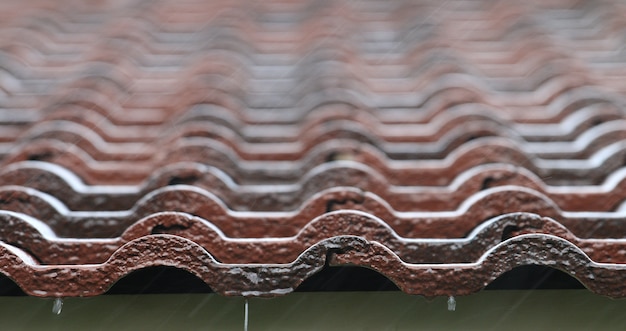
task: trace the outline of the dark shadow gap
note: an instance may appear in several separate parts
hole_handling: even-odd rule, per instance
[[[105,294],[153,294],[212,293],[211,288],[203,281],[194,275],[184,270],[173,267],[161,266],[151,267],[135,271],[122,278],[109,289]]]
[[[0,274],[0,296],[26,296],[26,294],[13,280],[8,277],[4,275]]]
[[[528,265],[515,268],[503,274],[488,285],[485,290],[520,290],[543,289],[584,289],[585,287],[575,278],[564,272],[547,266],[535,265]]]
[[[341,267],[330,267],[326,266],[319,272],[306,279],[294,292],[322,292],[369,291],[399,291],[398,287],[390,280],[383,275],[374,270],[362,267],[347,266]]]

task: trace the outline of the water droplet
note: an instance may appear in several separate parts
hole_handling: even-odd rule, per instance
[[[447,303],[447,307],[449,311],[455,311],[456,309],[456,301],[454,297],[455,296],[449,296]]]
[[[63,299],[61,298],[55,298],[53,304],[52,308],[52,312],[57,315],[58,315],[61,313],[63,305]]]

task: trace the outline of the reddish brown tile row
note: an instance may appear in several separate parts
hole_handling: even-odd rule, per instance
[[[532,190],[550,200],[560,209],[567,211],[617,211],[623,199],[625,172],[621,169],[614,172],[605,180],[597,185],[555,186],[543,182],[542,178],[522,167],[501,163],[479,165],[461,173],[444,186],[418,186],[394,185],[388,177],[367,166],[351,161],[335,161],[316,168],[301,178],[299,182],[276,183],[270,186],[266,184],[237,184],[217,168],[204,166],[200,164],[183,164],[157,172],[152,179],[139,186],[87,186],[67,170],[44,163],[31,161],[5,170],[0,176],[5,186],[4,192],[22,191],[36,200],[55,201],[53,205],[63,205],[62,209],[77,210],[114,210],[143,209],[142,205],[158,204],[160,200],[185,200],[190,198],[186,195],[176,199],[173,192],[188,192],[202,196],[208,194],[215,196],[231,209],[257,211],[286,211],[298,209],[321,192],[337,187],[350,187],[375,194],[383,199],[393,208],[400,211],[443,211],[457,209],[470,197],[497,187],[516,186]],[[7,205],[12,203],[11,196],[18,193],[3,193],[6,197],[2,204]],[[407,174],[405,184],[410,183],[411,178]],[[423,176],[429,172],[422,169],[423,173],[415,176]]]
[[[88,240],[59,238],[48,228],[35,220],[13,213],[2,214],[6,224],[2,232],[3,241],[27,250],[42,264],[86,264],[103,263],[124,244],[137,238],[158,234],[173,234],[192,240],[205,248],[219,261],[225,263],[288,263],[295,260],[304,250],[318,242],[328,238],[350,235],[377,241],[393,251],[404,261],[410,263],[469,263],[479,259],[484,252],[500,242],[516,235],[526,233],[543,233],[562,237],[575,244],[589,255],[594,261],[603,262],[622,263],[626,257],[619,253],[626,244],[625,240],[580,239],[561,224],[551,219],[528,213],[507,214],[492,218],[476,227],[466,238],[416,238],[420,235],[409,238],[401,237],[382,220],[364,212],[342,210],[323,214],[307,223],[292,237],[274,237],[269,240],[262,238],[228,238],[217,225],[201,218],[178,212],[169,212],[152,214],[129,226],[120,237],[109,239]],[[252,224],[248,226],[262,230],[267,224]]]
[[[50,141],[29,143],[19,155],[3,167],[15,170],[15,165],[29,160],[53,163],[69,169],[89,185],[116,184],[137,185],[154,180],[154,173],[163,179],[160,173],[177,172],[170,169],[203,167],[188,164],[199,164],[218,168],[229,176],[242,183],[288,183],[301,182],[327,169],[332,161],[355,161],[366,165],[388,179],[391,184],[408,186],[415,185],[437,186],[448,185],[464,172],[486,163],[504,163],[524,167],[552,185],[597,185],[622,166],[625,153],[624,141],[620,140],[597,149],[587,158],[558,158],[552,153],[549,158],[541,158],[526,152],[512,141],[502,137],[484,137],[465,143],[442,158],[420,158],[420,154],[409,150],[397,153],[398,160],[391,158],[379,149],[368,144],[338,139],[315,145],[310,152],[299,159],[289,160],[283,159],[289,152],[269,153],[273,149],[270,145],[262,152],[256,153],[262,160],[242,159],[226,146],[212,139],[196,139],[180,145],[169,153],[165,147],[160,162],[136,161],[96,161],[73,145]],[[561,145],[555,144],[551,147],[558,150]],[[173,177],[181,177],[174,173]]]
[[[605,123],[597,123],[595,127],[585,130],[569,141],[558,141],[559,137],[550,137],[549,141],[540,141],[535,137],[528,137],[534,141],[529,142],[517,132],[504,125],[483,120],[472,121],[463,117],[451,130],[438,130],[434,136],[415,136],[412,132],[434,131],[426,129],[427,125],[389,125],[389,134],[381,133],[372,134],[367,130],[375,130],[374,126],[358,124],[351,121],[327,121],[309,130],[303,131],[294,130],[294,137],[285,142],[285,137],[267,136],[290,128],[281,126],[259,127],[257,131],[266,135],[259,138],[246,138],[222,125],[212,123],[190,124],[176,127],[175,136],[157,140],[163,148],[159,151],[152,143],[129,142],[125,143],[107,143],[93,131],[70,122],[41,123],[32,129],[36,133],[20,139],[7,148],[6,163],[32,158],[37,152],[57,146],[72,146],[75,154],[84,154],[93,163],[104,162],[163,163],[164,154],[169,154],[178,147],[200,140],[211,140],[213,144],[222,145],[233,151],[240,158],[250,160],[300,160],[313,153],[318,145],[327,145],[333,141],[341,140],[370,145],[393,159],[415,158],[420,159],[438,159],[443,158],[472,140],[488,137],[503,137],[514,142],[517,148],[532,156],[536,155],[541,158],[581,159],[588,158],[597,150],[624,139],[626,135],[624,128],[624,121],[616,120]],[[277,150],[282,152],[269,155],[268,150]],[[541,126],[533,126],[527,129],[541,130]],[[32,145],[38,146],[35,150]]]
[[[223,295],[268,296],[282,295],[291,292],[303,281],[322,268],[328,255],[331,265],[351,264],[365,266],[375,269],[396,283],[405,293],[429,296],[469,294],[479,290],[503,273],[517,266],[532,264],[545,265],[561,269],[573,275],[591,290],[599,294],[615,297],[624,297],[622,276],[624,269],[624,264],[606,264],[593,262],[588,256],[570,241],[546,234],[523,234],[507,240],[493,247],[482,255],[480,259],[472,263],[418,264],[404,263],[399,257],[383,244],[355,236],[339,236],[320,241],[301,253],[294,262],[283,264],[226,264],[218,262],[203,248],[194,242],[179,236],[165,235],[151,235],[134,240],[121,247],[103,264],[42,266],[16,252],[15,248],[4,244],[0,245],[3,254],[0,260],[4,266],[3,271],[29,294],[39,296],[88,296],[102,294],[116,281],[131,271],[156,265],[172,265],[188,271],[209,284],[214,291]]]

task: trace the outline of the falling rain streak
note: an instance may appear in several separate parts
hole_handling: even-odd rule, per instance
[[[245,300],[244,309],[244,331],[248,331],[248,326],[249,310],[249,306],[248,299]]]
[[[147,284],[159,293],[213,290],[226,296],[285,296],[302,284],[325,284],[326,266],[370,269],[407,294],[437,297],[438,309],[457,310],[454,296],[476,293],[511,269],[530,263],[548,268],[556,266],[596,294],[626,298],[626,226],[626,70],[626,53],[621,50],[626,7],[613,1],[562,0],[500,3],[493,10],[490,1],[391,0],[351,1],[271,1],[267,6],[229,1],[53,1],[42,8],[38,1],[0,0],[0,250],[0,271],[28,296],[55,296],[52,313],[60,315],[64,298],[103,295],[109,288],[122,289],[120,279],[140,279],[131,291],[143,292]],[[178,285],[150,280],[142,267],[176,269],[195,280]],[[364,272],[334,287],[340,291],[364,287],[379,289]],[[257,301],[254,330],[262,319],[261,302]],[[248,301],[244,305],[244,331],[248,328]],[[564,283],[541,282],[560,290]],[[241,323],[238,299],[235,323]],[[79,306],[72,301],[66,316]],[[41,301],[47,311],[52,299]],[[465,296],[463,313],[470,310]]]

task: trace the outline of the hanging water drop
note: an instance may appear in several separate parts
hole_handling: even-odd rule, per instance
[[[57,315],[58,315],[61,313],[63,305],[63,299],[61,298],[55,298],[53,304],[52,308],[52,312]]]
[[[447,303],[448,312],[449,311],[455,311],[456,309],[456,301],[454,297],[455,296],[449,296]]]

